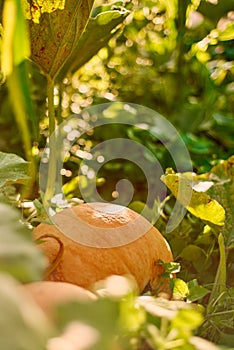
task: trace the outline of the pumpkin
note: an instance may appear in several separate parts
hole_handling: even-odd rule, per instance
[[[38,247],[44,251],[52,268],[45,280],[69,282],[88,289],[96,282],[112,275],[130,275],[134,277],[141,293],[147,289],[159,292],[169,292],[168,280],[160,276],[164,271],[162,265],[158,264],[159,259],[166,263],[173,261],[172,253],[168,244],[160,232],[143,217],[129,208],[107,203],[84,203],[64,210],[53,217],[56,225],[41,223],[34,230],[34,239],[40,241]]]
[[[57,305],[65,303],[70,301],[74,301],[89,302],[98,298],[91,292],[81,287],[69,283],[63,282],[43,281],[39,281],[25,284],[18,287],[25,293],[38,305],[47,316],[52,317],[55,309]]]

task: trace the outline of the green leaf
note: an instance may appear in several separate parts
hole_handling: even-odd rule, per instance
[[[66,2],[64,10],[57,10],[51,13],[44,13],[40,20],[40,25],[39,25],[30,20],[31,50],[32,53],[31,58],[42,70],[52,80],[56,77],[67,60],[72,53],[86,26],[93,4],[94,0],[70,0]]]
[[[28,164],[25,160],[18,156],[14,154],[10,153],[6,153],[0,152],[0,188],[7,184],[14,183],[24,183],[28,178],[27,172]]]
[[[35,170],[33,169],[34,163],[32,156],[31,138],[29,126],[28,119],[31,119],[34,135],[36,134],[36,130],[35,115],[34,107],[31,100],[31,95],[28,76],[29,73],[26,60],[17,66],[14,66],[12,73],[8,76],[7,83],[10,94],[10,97],[13,108],[15,118],[19,128],[24,146],[26,159],[31,162],[31,172],[32,176]]]
[[[2,69],[5,75],[7,76],[11,74],[13,70],[13,66],[16,66],[23,62],[26,58],[30,56],[30,46],[27,29],[26,23],[21,6],[21,0],[7,0],[4,2],[3,13],[3,25],[4,31],[2,47]]]
[[[24,282],[32,282],[30,281],[41,279],[44,270],[46,266],[46,260],[40,251],[29,238],[30,237],[30,233],[23,224],[19,222],[19,216],[17,211],[6,205],[0,203],[0,214],[1,218],[0,225],[0,271],[7,273]]]
[[[79,40],[77,41],[71,54],[66,63],[63,67],[60,73],[59,78],[60,81],[65,77],[68,72],[74,73],[82,66],[92,58],[101,48],[105,46],[118,29],[120,22],[121,24],[129,12],[123,8],[120,10],[117,9],[113,10],[109,9],[109,10],[98,14],[95,18],[90,18],[86,28]],[[109,7],[112,8],[113,5]]]
[[[198,272],[202,271],[207,263],[207,257],[204,250],[199,247],[195,245],[189,244],[191,245],[186,246],[180,254],[180,257],[187,260],[188,261],[192,262],[193,265]]]
[[[12,278],[3,274],[0,274],[0,308],[1,312],[0,323],[0,339],[1,349],[8,350],[40,350],[45,349],[47,340],[52,334],[52,328],[48,321],[37,306],[28,299],[28,296],[20,292],[18,283]]]
[[[31,138],[27,118],[28,116],[33,123],[34,133],[35,135],[35,114],[30,94],[29,80],[28,78],[29,74],[25,60],[30,56],[30,45],[27,25],[21,5],[21,0],[7,0],[4,2],[3,13],[3,25],[4,29],[2,53],[2,67],[3,71],[7,77],[7,83],[10,94],[11,101],[16,120],[18,124],[24,145],[26,157],[30,162],[32,158],[31,153]],[[32,161],[31,172],[34,172]]]
[[[209,290],[201,285],[198,285],[198,284],[197,280],[192,280],[187,283],[189,291],[187,298],[188,301],[193,302],[197,301],[197,300],[201,299],[205,296],[210,293],[210,290]]]
[[[163,277],[164,275],[168,277],[172,274],[178,273],[180,270],[180,264],[176,262],[173,262],[165,263],[161,260],[160,259],[157,263],[158,265],[162,265],[164,270]]]
[[[187,175],[179,174],[168,174],[161,177],[162,180],[167,186],[180,203],[187,208],[187,210],[195,216],[203,220],[214,224],[220,226],[224,226],[225,214],[225,210],[217,201],[213,199],[207,194],[203,192],[198,192],[193,189],[190,182],[187,177]]]

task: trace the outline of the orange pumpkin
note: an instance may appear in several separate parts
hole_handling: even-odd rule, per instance
[[[88,302],[97,299],[96,295],[81,287],[69,283],[63,282],[43,281],[39,281],[26,284],[19,287],[24,293],[26,292],[29,296],[42,310],[49,317],[53,316],[54,311],[57,305],[65,303],[65,302],[74,301]]]
[[[159,259],[165,262],[169,262],[173,261],[173,257],[169,245],[159,231],[140,215],[128,208],[112,204],[98,203],[87,204],[87,203],[64,210],[53,217],[57,225],[51,225],[43,223],[39,224],[34,230],[34,238],[42,242],[37,246],[43,250],[53,268],[46,278],[48,280],[69,282],[87,288],[91,288],[94,283],[111,275],[132,275],[135,279],[141,292],[148,288],[158,292],[169,292],[168,281],[160,276],[163,272],[163,267],[157,263]]]

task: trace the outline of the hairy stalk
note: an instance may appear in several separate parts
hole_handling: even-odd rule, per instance
[[[47,91],[48,101],[48,105],[49,127],[49,158],[48,171],[48,175],[45,193],[44,192],[43,204],[48,208],[50,201],[54,194],[56,178],[57,159],[56,154],[56,145],[55,124],[55,120],[54,97],[54,81],[49,78],[48,79],[48,86]]]

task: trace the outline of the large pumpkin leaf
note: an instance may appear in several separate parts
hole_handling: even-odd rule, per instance
[[[225,225],[223,229],[223,233],[225,241],[225,245],[228,246],[234,245],[234,184],[234,155],[227,160],[223,161],[217,165],[212,168],[209,173],[205,175],[208,180],[213,181],[214,185],[208,190],[208,192],[212,198],[216,199],[225,209],[226,213]]]
[[[87,23],[93,4],[94,0],[67,0],[65,4],[64,10],[57,10],[51,13],[43,13],[40,20],[40,24],[34,23],[31,19],[30,24],[31,48],[31,58],[42,70],[50,79],[54,79],[58,74],[64,64],[72,52],[82,33]]]
[[[80,39],[76,44],[74,48],[72,53],[64,66],[60,74],[59,79],[60,81],[69,72],[73,73],[79,69],[83,65],[91,59],[101,48],[105,46],[118,29],[120,22],[121,24],[129,12],[121,6],[114,9],[113,3],[111,6],[105,6],[105,11],[100,13],[96,14],[97,10],[95,7],[93,14],[95,14],[95,18],[90,18],[86,28],[82,35]]]
[[[21,183],[27,180],[28,178],[27,172],[28,164],[25,160],[15,154],[7,153],[0,152],[0,188],[4,186],[5,184],[14,183]]]
[[[193,189],[191,183],[186,175],[180,174],[169,174],[161,176],[161,180],[165,183],[172,193],[182,205],[186,207],[188,211],[197,217],[203,220],[214,224],[220,226],[224,225],[225,215],[225,211],[223,207],[215,200],[211,198],[208,194],[203,192],[199,192]],[[190,201],[188,202],[188,197],[191,197]]]

